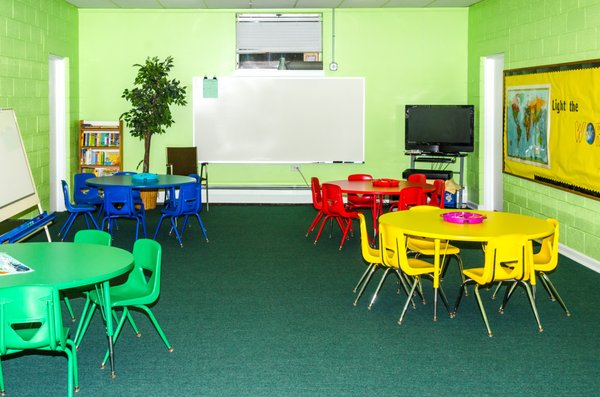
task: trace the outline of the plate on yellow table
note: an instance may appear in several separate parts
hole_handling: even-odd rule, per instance
[[[477,224],[483,222],[486,218],[486,216],[481,214],[470,212],[460,211],[455,212],[449,212],[441,214],[441,217],[447,222],[461,224]]]

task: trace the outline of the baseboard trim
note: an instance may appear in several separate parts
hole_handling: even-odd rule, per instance
[[[312,204],[312,198],[310,188],[301,186],[275,186],[271,187],[209,187],[208,198],[210,203],[234,203],[238,204],[242,203],[261,204]]]
[[[585,255],[569,247],[559,243],[559,253],[580,264],[600,274],[600,262],[595,259]]]

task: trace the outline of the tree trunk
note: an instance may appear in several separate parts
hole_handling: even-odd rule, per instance
[[[143,168],[143,172],[148,174],[149,170],[150,151],[151,143],[151,139],[152,135],[153,134],[149,133],[144,135],[144,153]]]

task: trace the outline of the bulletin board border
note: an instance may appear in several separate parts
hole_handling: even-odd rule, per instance
[[[503,75],[503,135],[507,134],[506,101],[506,78],[512,76],[578,70],[600,68],[600,58],[594,59],[561,63],[531,66],[504,70]],[[505,166],[506,156],[503,154],[503,173],[529,181],[537,183],[571,193],[600,201],[600,192],[555,179],[537,175],[531,178],[515,173],[507,171]],[[506,140],[503,138],[503,153],[506,153]]]

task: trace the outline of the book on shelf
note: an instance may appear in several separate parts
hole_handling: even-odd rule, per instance
[[[119,121],[117,120],[103,121],[97,121],[83,120],[82,123],[83,126],[98,128],[118,128],[119,126]]]
[[[83,142],[82,146],[95,146],[100,147],[104,146],[109,147],[119,147],[119,137],[120,135],[118,131],[110,132],[84,131],[83,134]]]
[[[33,270],[10,255],[4,252],[0,252],[0,276],[8,275],[13,274],[20,274],[27,273],[33,271]]]

